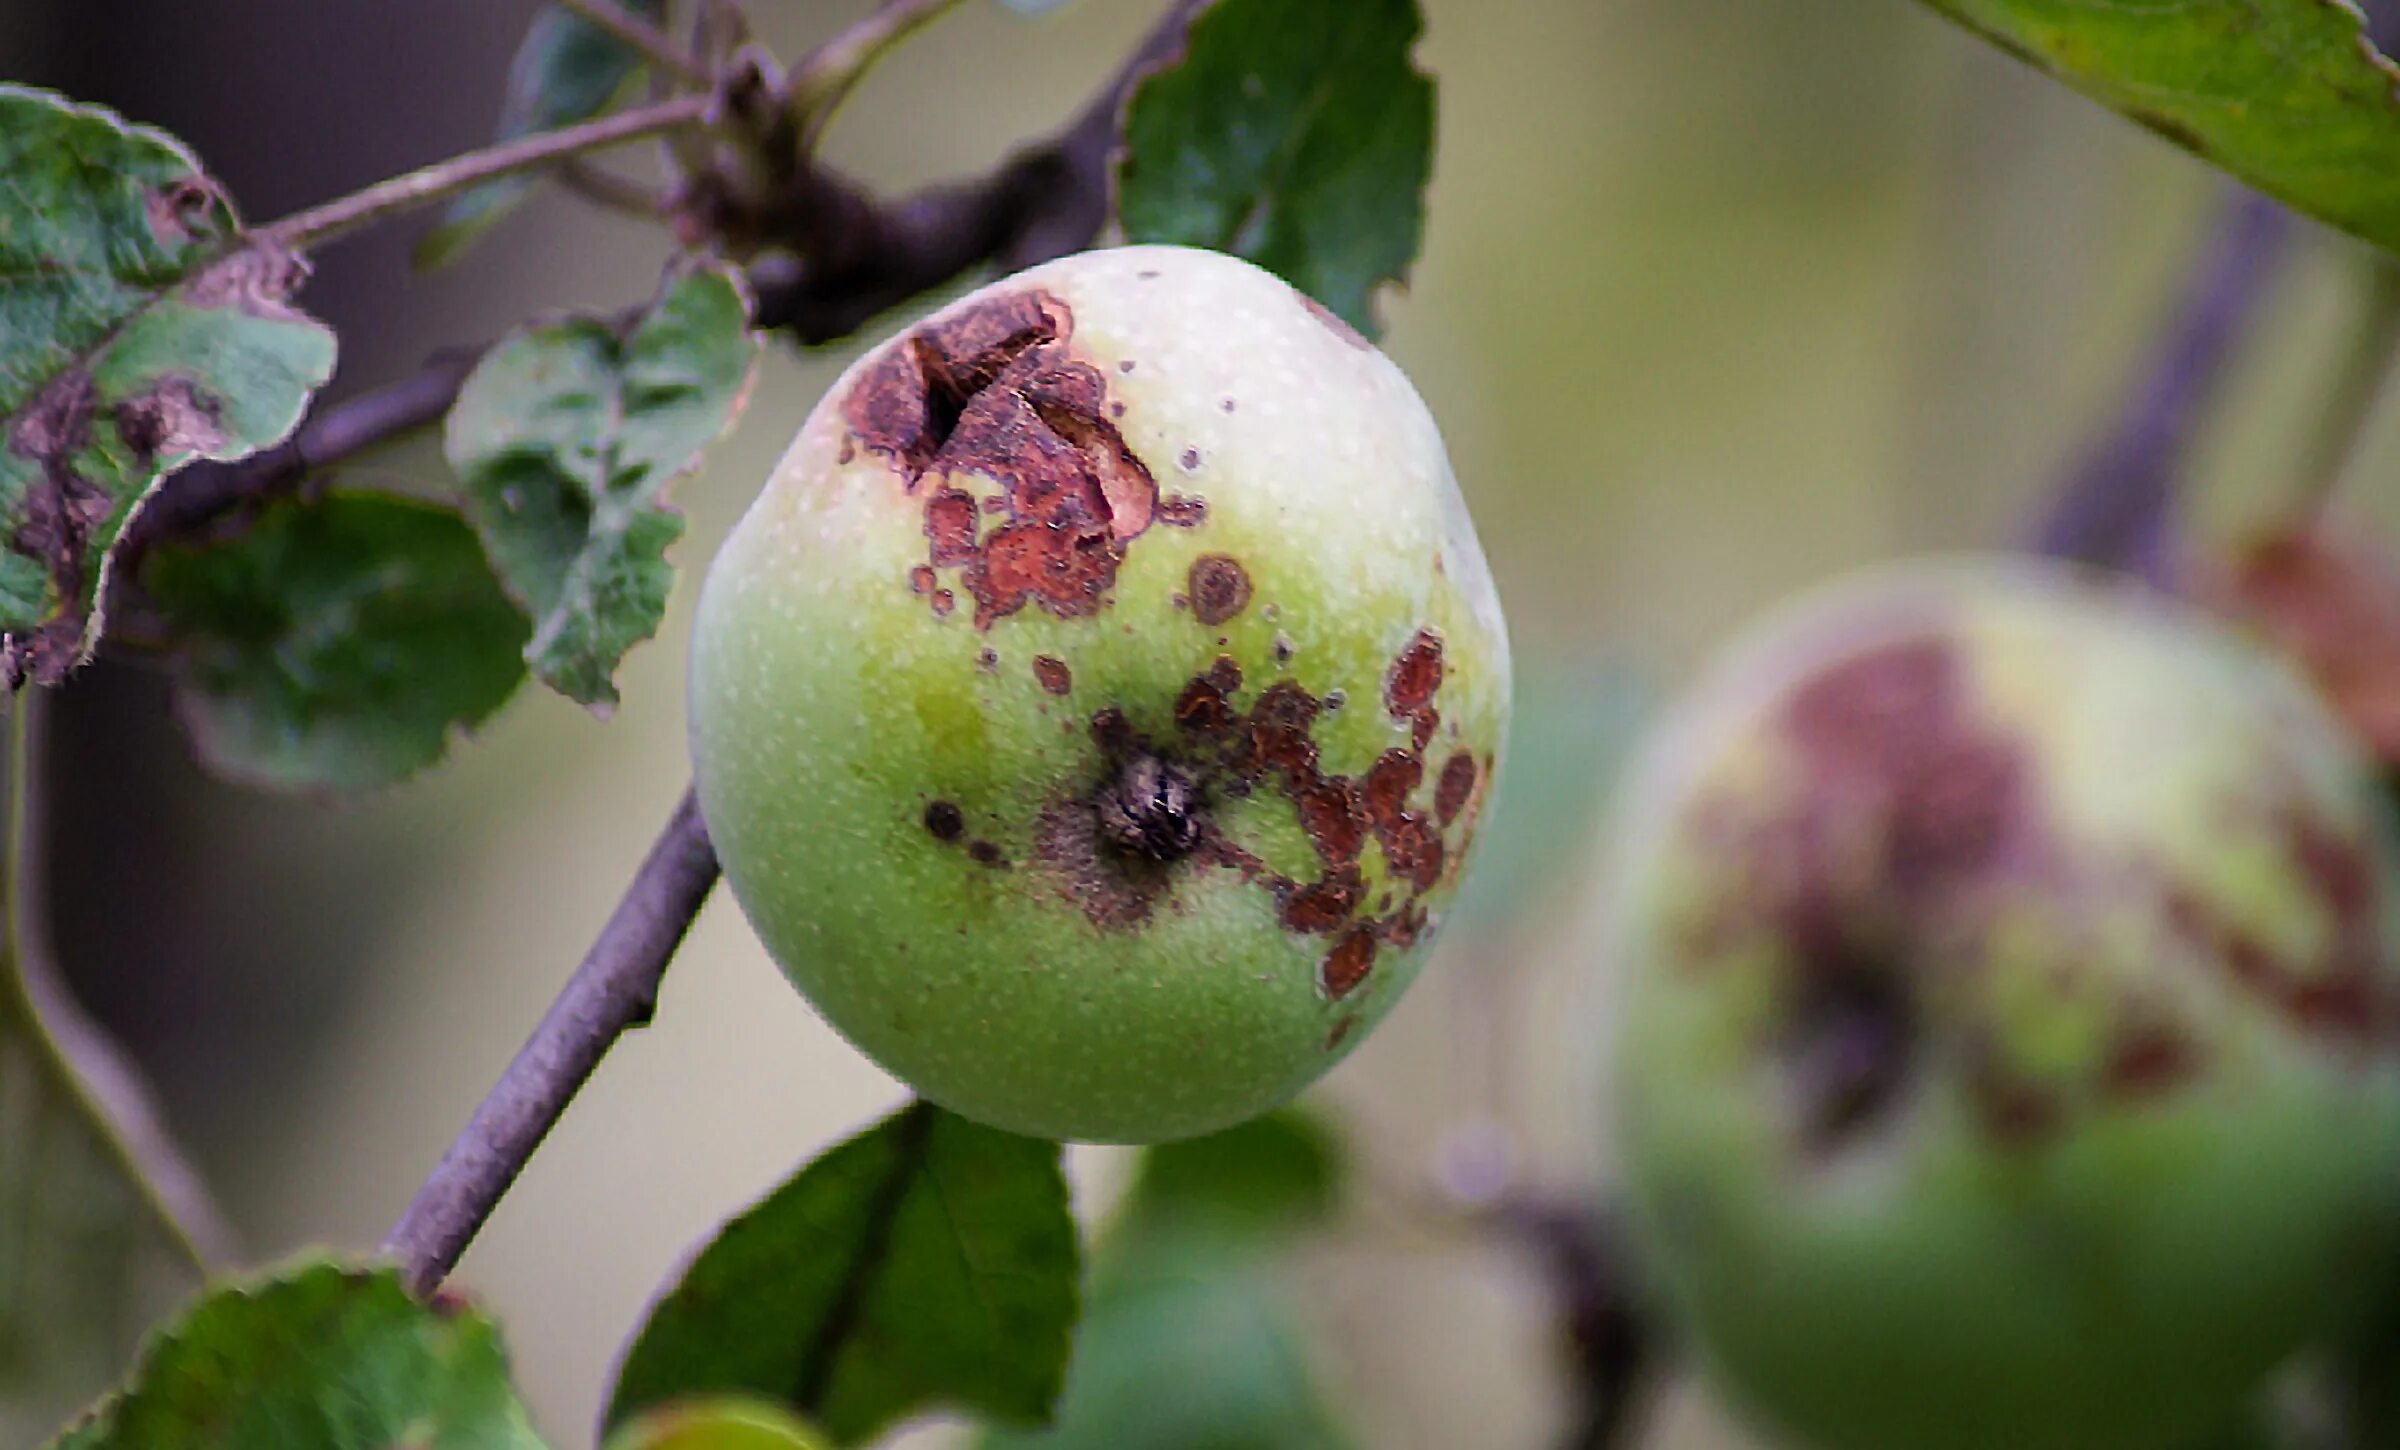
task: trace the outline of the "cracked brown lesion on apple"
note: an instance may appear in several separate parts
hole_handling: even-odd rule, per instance
[[[1709,857],[1719,888],[1679,926],[1677,955],[1697,965],[1721,960],[1742,942],[1765,939],[1779,960],[1779,1009],[1764,1044],[1793,1090],[1795,1132],[1804,1157],[1823,1160],[1891,1123],[1934,1063],[1947,1064],[1985,1137],[2001,1146],[2029,1150],[2055,1138],[2082,1103],[2153,1098],[2200,1078],[2206,1055],[2169,1005],[2126,990],[2116,993],[2102,1046],[2081,1074],[2035,1077],[1984,1027],[1935,1019],[1926,1011],[1928,989],[1972,991],[2006,901],[2031,894],[2066,896],[2095,869],[2111,876],[2097,890],[2152,898],[2168,932],[2313,1037],[2363,1048],[2388,1045],[2400,1005],[2379,974],[2380,883],[2365,840],[2333,831],[2268,782],[2255,820],[2228,824],[2279,841],[2334,924],[2327,947],[2298,961],[2255,939],[2154,860],[2077,861],[2056,837],[2033,787],[2039,764],[1978,714],[1956,640],[1931,628],[1862,650],[1809,676],[1781,699],[1771,723],[1796,758],[1793,793],[1762,807],[1745,793],[1704,795],[1686,819],[1684,847]]]
[[[1158,520],[1189,527],[1205,516],[1205,500],[1176,494],[1164,506],[1151,471],[1126,443],[1114,419],[1121,414],[1099,369],[1070,350],[1074,319],[1064,301],[1047,291],[1028,289],[992,294],[930,321],[889,344],[869,361],[843,399],[842,415],[855,445],[882,456],[900,473],[905,494],[924,497],[927,568],[957,571],[958,590],[974,601],[973,623],[980,630],[1031,605],[1062,618],[1090,617],[1106,606],[1128,547]],[[1000,492],[982,501],[950,480],[987,478]]]
[[[1283,930],[1322,940],[1317,989],[1330,1002],[1349,997],[1370,979],[1383,952],[1411,949],[1431,924],[1425,898],[1455,875],[1445,867],[1463,858],[1489,774],[1489,762],[1458,748],[1430,786],[1416,723],[1433,712],[1442,670],[1440,635],[1429,629],[1417,632],[1390,664],[1385,695],[1393,729],[1407,736],[1358,776],[1326,771],[1316,734],[1327,704],[1298,681],[1284,677],[1251,690],[1237,660],[1222,654],[1186,682],[1174,704],[1167,738],[1146,737],[1118,710],[1102,710],[1090,724],[1102,763],[1096,780],[1043,809],[1033,853],[1057,888],[1102,929],[1136,929],[1171,897],[1179,879],[1192,872],[1229,871],[1268,894]],[[1278,872],[1225,836],[1212,819],[1217,803],[1270,791],[1286,799],[1316,859],[1314,872]],[[1174,808],[1189,818],[1146,824],[1139,818],[1143,803],[1170,799],[1147,785],[1163,769],[1182,785]],[[1371,841],[1384,861],[1383,890],[1371,893],[1360,860]]]

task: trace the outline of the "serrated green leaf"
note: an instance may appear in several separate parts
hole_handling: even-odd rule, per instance
[[[1927,4],[2016,56],[2293,206],[2391,250],[2400,250],[2400,71],[2368,42],[2360,10],[2348,0],[2139,0],[2095,5],[2087,0],[1926,0]]]
[[[628,96],[644,67],[640,56],[620,40],[564,8],[552,5],[536,14],[512,62],[495,140],[503,142],[595,118]],[[517,174],[486,183],[454,199],[439,224],[420,239],[411,258],[419,268],[437,268],[454,259],[524,198],[534,184],[531,177]],[[655,22],[663,15],[664,0],[616,0],[626,11]]]
[[[827,1442],[811,1427],[772,1404],[739,1397],[680,1401],[642,1414],[608,1437],[603,1450],[825,1450]]]
[[[436,763],[455,736],[492,716],[522,681],[529,623],[495,580],[474,531],[457,514],[423,502],[365,492],[338,491],[317,499],[279,502],[239,536],[219,542],[159,545],[146,558],[141,583],[177,635],[177,708],[206,765],[232,778],[275,787],[356,791],[394,782]]]
[[[1140,82],[1130,99],[1117,182],[1117,207],[1128,241],[1188,245],[1235,253],[1271,270],[1369,336],[1377,335],[1374,295],[1383,282],[1402,280],[1419,249],[1434,140],[1434,84],[1409,59],[1422,24],[1415,0],[1219,0],[1192,24],[1184,57]]]
[[[75,104],[47,91],[0,83],[0,178],[7,190],[0,223],[0,632],[0,681],[55,684],[88,655],[113,543],[136,507],[162,477],[195,458],[236,459],[277,442],[296,425],[310,395],[332,373],[333,333],[288,303],[305,270],[293,256],[244,240],[224,192],[180,142],[98,107]]]
[[[409,1298],[395,1270],[319,1259],[299,1262],[267,1277],[215,1288],[154,1337],[123,1387],[54,1443],[54,1450],[244,1450],[286,1446],[320,1450],[541,1450],[508,1376],[505,1354],[493,1324],[472,1308],[451,1302],[430,1308]]]
[[[840,1445],[859,1444],[908,1414],[952,1406],[1004,1421],[1030,1423],[1046,1418],[1064,1373],[1077,1302],[1077,1243],[1056,1144],[997,1132],[919,1101],[818,1158],[718,1233],[654,1307],[620,1369],[607,1418],[615,1425],[650,1407],[697,1394],[743,1391],[809,1415]]]
[[[588,317],[519,330],[490,350],[468,378],[447,423],[446,451],[464,492],[468,511],[502,580],[536,622],[524,654],[538,678],[572,699],[600,709],[615,704],[614,669],[629,648],[656,633],[674,579],[664,551],[683,531],[683,519],[662,503],[669,482],[699,465],[701,452],[727,429],[747,395],[758,352],[745,298],[732,274],[714,267],[682,276],[625,331]]]

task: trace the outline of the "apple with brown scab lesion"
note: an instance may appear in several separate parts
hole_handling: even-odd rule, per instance
[[[1939,561],[1875,574],[1791,607],[1733,649],[1657,732],[1633,774],[1604,911],[1615,964],[1613,1116],[1637,1244],[1662,1296],[1733,1401],[1794,1442],[1834,1450],[2172,1450],[2234,1420],[2270,1371],[2341,1322],[2390,1265],[2400,1221],[2400,874],[2385,805],[2363,752],[2291,672],[2204,617],[2135,589],[2025,562]]]
[[[1234,258],[1182,248],[1131,247],[1078,255],[1007,278],[956,302],[860,358],[818,405],[712,567],[697,614],[690,687],[691,739],[702,808],[732,889],[772,956],[835,1028],[926,1098],[996,1126],[1045,1136],[1130,1143],[1204,1133],[1275,1106],[1355,1048],[1415,976],[1459,882],[1501,752],[1509,691],[1508,647],[1496,596],[1432,417],[1395,365],[1274,277]]]

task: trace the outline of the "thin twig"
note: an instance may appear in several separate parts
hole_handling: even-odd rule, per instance
[[[785,86],[789,106],[803,121],[804,145],[811,151],[833,113],[872,67],[917,31],[959,5],[963,0],[882,0],[870,14],[803,56],[793,67]]]
[[[1536,1256],[1556,1305],[1560,1327],[1569,1349],[1575,1393],[1563,1444],[1566,1450],[1609,1450],[1632,1441],[1638,1433],[1640,1401],[1657,1349],[1638,1302],[1621,1229],[1611,1210],[1596,1210],[1579,1198],[1538,1199],[1517,1194],[1496,1206],[1496,1223]]]
[[[691,87],[706,89],[711,83],[707,69],[655,26],[611,0],[556,0],[560,5],[642,53],[648,62]]]
[[[2364,297],[2358,308],[2338,375],[2325,395],[2299,467],[2294,512],[2303,515],[2318,511],[2336,488],[2351,463],[2400,352],[2400,265],[2377,258],[2369,262]]]
[[[403,1213],[383,1244],[417,1294],[429,1293],[447,1275],[545,1136],[619,1035],[650,1020],[666,966],[720,874],[695,797],[688,789],[604,928],[545,1016]]]
[[[170,1135],[147,1084],[119,1046],[85,1014],[59,976],[49,948],[43,830],[38,791],[38,703],[42,691],[21,692],[11,704],[7,726],[8,817],[5,850],[5,960],[0,960],[0,1010],[0,1023],[13,1014],[98,1145],[115,1162],[178,1253],[204,1276],[238,1258],[236,1240],[194,1167]]]
[[[382,218],[446,197],[497,177],[552,164],[566,157],[674,131],[710,124],[719,102],[714,93],[682,95],[573,126],[535,134],[439,162],[257,228],[254,237],[292,251],[317,247]]]
[[[810,345],[847,336],[884,312],[985,263],[1009,272],[1086,247],[1099,234],[1109,215],[1109,165],[1118,143],[1121,113],[1134,84],[1179,51],[1190,23],[1206,0],[1177,0],[1102,89],[1064,130],[1013,155],[985,177],[933,187],[893,203],[879,203],[840,176],[820,168],[806,174],[807,188],[769,229],[769,240],[789,248],[792,258],[764,260],[751,271],[759,326],[788,331]]]
[[[2163,584],[2168,570],[2168,524],[2176,480],[2188,443],[2255,317],[2290,232],[2290,217],[2275,202],[2246,191],[2230,200],[2207,248],[2188,279],[2165,331],[2117,421],[2083,458],[2032,533],[2031,547],[2055,557],[2135,570]]]

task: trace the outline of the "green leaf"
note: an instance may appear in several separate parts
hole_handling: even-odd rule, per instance
[[[595,118],[626,98],[644,67],[640,56],[618,39],[562,7],[550,6],[537,13],[512,63],[495,139],[502,142]],[[524,199],[534,185],[531,176],[517,175],[488,182],[459,196],[447,209],[443,221],[420,239],[411,258],[417,267],[445,266]],[[626,11],[655,22],[662,18],[665,0],[616,0]]]
[[[1434,139],[1434,85],[1409,59],[1421,22],[1415,0],[1219,0],[1192,25],[1184,58],[1140,82],[1129,103],[1116,199],[1129,241],[1180,244],[1232,252],[1271,270],[1369,336],[1377,334],[1373,297],[1380,283],[1403,279],[1420,246]]]
[[[2096,5],[2085,0],[1925,0],[1928,4],[1991,42],[2295,207],[2387,248],[2400,251],[2400,71],[2368,43],[2360,10],[2348,0],[2180,0]]]
[[[1302,1108],[1286,1107],[1213,1134],[1152,1146],[1142,1152],[1139,1170],[1123,1209],[1116,1237],[1198,1231],[1250,1239],[1268,1237],[1312,1226],[1329,1217],[1344,1186],[1346,1168],[1331,1130],[1316,1116]]]
[[[859,1444],[907,1414],[949,1406],[1012,1422],[1037,1423],[1047,1416],[1063,1376],[1076,1309],[1077,1243],[1056,1144],[997,1132],[919,1101],[820,1157],[720,1231],[654,1307],[621,1366],[608,1416],[611,1424],[678,1397],[729,1391],[760,1395],[812,1418],[840,1445]]]
[[[288,304],[306,269],[291,255],[244,240],[228,200],[190,152],[169,136],[41,90],[0,83],[0,178],[8,197],[0,225],[0,634],[0,684],[57,683],[89,654],[112,547],[127,520],[161,477],[197,458],[232,460],[272,445],[294,428],[310,395],[332,373],[333,333]]]
[[[823,1450],[827,1443],[812,1428],[774,1405],[738,1397],[679,1401],[638,1416],[608,1438],[603,1450]]]
[[[662,504],[668,483],[698,466],[702,451],[726,430],[746,399],[758,352],[745,297],[731,273],[713,268],[682,276],[627,328],[583,317],[521,330],[489,350],[468,378],[447,422],[446,452],[464,491],[468,513],[504,583],[536,621],[524,654],[539,679],[602,713],[617,700],[613,672],[627,649],[656,633],[675,576],[664,551],[683,531],[682,517]]]
[[[539,1450],[540,1444],[509,1381],[498,1331],[478,1311],[451,1301],[430,1308],[409,1298],[393,1269],[313,1259],[256,1280],[216,1288],[153,1338],[125,1385],[55,1443],[55,1450],[244,1450],[285,1446],[313,1450]]]
[[[525,674],[521,653],[531,626],[495,581],[475,533],[456,513],[423,502],[365,492],[335,492],[318,499],[277,503],[237,538],[201,544],[163,544],[148,552],[141,583],[174,629],[178,645],[177,707],[205,763],[221,774],[264,786],[355,791],[394,782],[438,762],[454,736],[485,721],[508,699]]]

